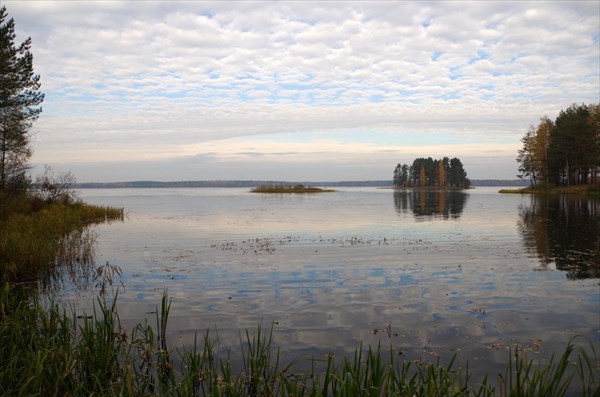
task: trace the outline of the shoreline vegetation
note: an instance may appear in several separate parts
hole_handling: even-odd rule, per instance
[[[306,186],[302,184],[288,184],[276,185],[264,184],[250,190],[253,193],[279,193],[290,194],[321,193],[336,192],[332,189],[321,188],[309,186]]]
[[[499,190],[499,193],[504,194],[527,194],[546,195],[559,194],[576,195],[600,197],[600,183],[595,183],[593,184],[565,186],[533,186],[517,189],[503,189]]]
[[[0,195],[0,280],[13,283],[34,282],[53,273],[56,268],[78,264],[82,265],[93,264],[95,241],[95,234],[88,229],[90,224],[124,220],[124,209],[91,205],[79,200],[74,200],[69,193],[57,199],[43,199],[31,192],[17,195]]]

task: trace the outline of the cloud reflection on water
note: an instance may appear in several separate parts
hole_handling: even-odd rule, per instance
[[[194,332],[217,328],[222,343],[237,350],[240,330],[275,323],[275,339],[287,357],[309,354],[321,357],[329,350],[339,356],[350,354],[359,343],[392,345],[396,352],[402,351],[406,359],[436,359],[439,354],[448,360],[457,350],[461,358],[477,362],[477,371],[499,370],[509,347],[516,343],[533,348],[539,338],[543,347],[534,349],[541,358],[561,349],[574,333],[597,339],[597,280],[569,281],[562,271],[537,272],[540,260],[523,245],[521,218],[524,211],[541,211],[524,197],[499,195],[489,190],[458,193],[455,203],[450,194],[417,196],[371,189],[352,189],[330,194],[298,197],[264,196],[214,189],[180,190],[158,197],[151,192],[124,198],[119,203],[132,212],[126,223],[97,227],[99,264],[107,260],[123,266],[126,289],[120,296],[121,320],[130,324],[143,318],[159,301],[165,287],[174,299],[169,326],[178,342],[192,344]],[[115,197],[95,197],[90,200],[108,206]],[[256,250],[261,244],[274,247],[273,251]],[[391,325],[392,333],[375,332]]]

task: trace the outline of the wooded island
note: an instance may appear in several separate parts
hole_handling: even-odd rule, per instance
[[[398,188],[425,188],[448,189],[466,189],[470,188],[470,181],[460,159],[444,157],[441,160],[429,158],[416,158],[411,165],[399,163],[394,170],[393,181],[393,185]]]

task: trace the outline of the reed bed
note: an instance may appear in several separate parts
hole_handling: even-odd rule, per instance
[[[316,193],[329,192],[333,192],[336,190],[307,186],[300,184],[292,184],[288,185],[284,184],[265,184],[252,189],[251,192],[256,193]]]
[[[12,281],[34,281],[62,264],[71,265],[76,262],[85,265],[92,263],[96,236],[86,228],[89,224],[124,219],[123,209],[89,205],[82,202],[68,203],[57,202],[47,203],[31,198],[23,197],[9,210],[4,210],[0,225],[0,279]]]
[[[99,283],[103,286],[91,313],[75,315],[56,304],[42,305],[35,294],[25,294],[4,282],[0,291],[0,395],[23,396],[87,395],[152,396],[508,396],[599,396],[598,358],[591,342],[578,344],[576,339],[570,341],[563,354],[544,365],[531,361],[520,351],[509,351],[505,373],[473,382],[468,367],[455,369],[455,359],[448,364],[405,361],[377,346],[372,348],[357,347],[352,357],[338,359],[330,355],[325,359],[300,358],[284,363],[279,350],[272,342],[273,328],[258,327],[254,332],[240,333],[241,363],[233,365],[228,355],[223,357],[218,335],[212,337],[208,331],[196,337],[194,345],[189,348],[174,348],[167,343],[169,312],[172,303],[165,290],[152,327],[147,320],[128,330],[122,328],[117,310],[118,289],[113,289],[111,270],[104,268]],[[308,360],[311,370],[301,371],[295,369],[298,363]]]

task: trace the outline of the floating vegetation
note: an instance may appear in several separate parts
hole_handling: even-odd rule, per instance
[[[262,185],[252,189],[251,192],[256,193],[316,193],[329,192],[333,192],[336,190],[315,187],[305,186],[301,184],[289,185],[282,184],[280,185]]]
[[[274,240],[266,238],[256,238],[254,239],[249,239],[236,242],[228,242],[217,244],[211,244],[210,247],[224,251],[240,252],[243,254],[253,253],[257,255],[264,253],[272,254],[276,249]],[[285,243],[286,240],[280,240],[276,243],[280,245]]]
[[[286,236],[282,238],[274,238],[270,237],[260,238],[253,238],[235,241],[229,241],[210,244],[209,247],[217,250],[235,252],[245,254],[253,253],[257,255],[264,253],[273,254],[277,249],[276,247],[290,244],[308,242],[316,244],[337,246],[341,247],[354,246],[372,246],[376,245],[383,246],[388,246],[392,245],[401,246],[427,247],[432,246],[432,242],[419,239],[405,239],[389,238],[382,236],[375,238],[365,238],[356,236],[334,237],[327,238],[322,236],[317,238],[307,239],[300,236]],[[181,257],[177,256],[171,259],[176,261]]]

